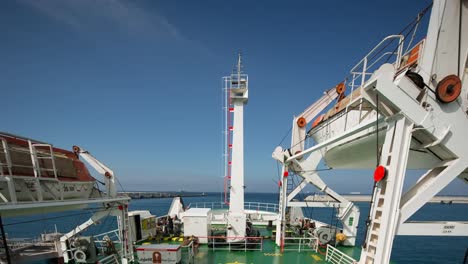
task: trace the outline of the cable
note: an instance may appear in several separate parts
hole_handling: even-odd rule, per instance
[[[291,126],[283,137],[279,144],[277,145],[280,146],[281,145],[287,136],[288,136],[292,129],[292,126]]]
[[[104,210],[99,210],[88,212],[83,212],[75,214],[71,214],[67,215],[50,217],[42,218],[31,220],[23,221],[19,222],[15,222],[6,224],[3,225],[5,226],[11,226],[21,224],[34,223],[40,221],[56,219],[64,218],[74,216],[84,215],[86,214],[93,213],[101,211],[105,211],[108,209],[102,209]]]
[[[328,171],[333,169],[331,168],[327,168],[325,169],[308,170],[304,170],[296,171],[297,172],[313,172]]]

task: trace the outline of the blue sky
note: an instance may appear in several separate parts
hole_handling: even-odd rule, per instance
[[[222,162],[221,77],[230,73],[240,49],[244,54],[246,71],[250,78],[250,99],[245,111],[245,156],[247,191],[275,191],[276,165],[271,156],[272,151],[290,127],[292,118],[319,97],[322,91],[342,80],[349,68],[386,35],[397,33],[421,10],[428,5],[428,1],[265,1],[211,1],[37,0],[2,1],[0,11],[0,64],[3,114],[1,130],[51,142],[56,146],[70,149],[75,143],[88,150],[114,170],[126,190],[170,190],[219,191],[221,186]],[[329,172],[324,178],[340,192],[353,191],[370,192],[372,172]],[[455,186],[452,191],[464,192]],[[342,175],[348,175],[344,184]]]

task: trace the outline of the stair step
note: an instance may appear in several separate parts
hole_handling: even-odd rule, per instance
[[[373,246],[371,247],[377,248],[377,244],[371,241],[369,241],[368,244],[368,246]]]

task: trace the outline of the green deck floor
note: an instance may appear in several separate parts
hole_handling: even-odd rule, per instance
[[[205,244],[200,245],[197,253],[192,261],[189,261],[186,248],[182,252],[182,263],[190,263],[211,264],[215,263],[222,264],[246,264],[269,263],[281,264],[302,263],[320,264],[321,263],[330,263],[325,261],[325,248],[322,254],[315,252],[311,250],[298,252],[297,250],[286,250],[282,253],[280,252],[280,248],[276,245],[274,239],[271,239],[272,231],[264,227],[256,227],[260,232],[261,236],[268,237],[263,239],[263,250],[250,250],[244,251],[244,249],[230,251],[226,248],[218,248],[214,249],[209,247]],[[355,259],[359,258],[360,251],[359,247],[339,247],[340,250]],[[167,240],[160,243],[175,244],[182,243],[169,240]],[[146,241],[152,243],[156,243],[153,241]]]

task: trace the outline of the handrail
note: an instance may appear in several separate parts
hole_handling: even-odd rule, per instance
[[[264,211],[273,212],[277,212],[279,208],[277,204],[272,203],[256,202],[245,202],[244,205],[244,209],[251,210]],[[223,202],[195,202],[197,203],[193,203],[189,204],[188,208],[202,208],[221,209],[227,208],[230,207]]]
[[[219,250],[237,251],[241,250],[248,251],[263,251],[263,237],[242,237],[230,236],[232,237],[226,236],[200,236],[196,238],[208,238],[208,245],[212,247],[212,251]],[[231,242],[227,241],[228,239],[235,240],[240,240],[237,242]]]
[[[375,52],[379,47],[387,41],[391,39],[399,39],[397,52],[396,53],[397,56],[395,61],[397,69],[399,66],[403,50],[403,46],[404,36],[402,35],[391,35],[386,37],[381,41],[367,54],[350,70],[350,73],[353,74],[353,78],[352,82],[354,86],[354,81],[357,77],[361,76],[361,86],[363,86],[366,81],[367,72],[371,67],[375,65],[375,63],[381,59],[386,53],[380,57],[369,66],[369,56]],[[392,52],[386,55],[394,55],[394,52]],[[362,71],[357,71],[358,68],[359,70],[362,66]],[[358,72],[359,76],[355,76]],[[371,59],[374,57],[370,58]]]
[[[325,260],[334,264],[351,264],[358,263],[356,260],[337,249],[329,244],[327,244],[326,254],[325,256]]]
[[[103,264],[112,264],[119,263],[117,256],[115,254],[111,254],[111,255],[105,257],[99,260],[98,263]]]
[[[399,38],[400,40],[399,46],[405,37],[402,35],[390,35],[386,37],[375,46],[369,53],[365,55],[363,59],[356,64],[351,70],[351,72],[353,71],[361,64],[366,60],[369,55],[370,55],[379,47],[385,42],[390,39],[395,38]]]
[[[53,177],[53,178],[58,179],[58,171],[55,162],[55,156],[52,145],[45,143],[36,143],[29,140],[27,148],[10,147],[5,139],[0,135],[1,144],[0,153],[5,154],[6,163],[0,162],[0,176],[12,176],[15,174],[12,170],[13,167],[18,168],[24,168],[31,169],[32,175],[37,178],[45,178],[49,179]],[[24,165],[13,162],[11,158],[11,152],[18,153],[22,153],[30,155],[31,165]],[[51,167],[41,167],[39,160],[43,159],[49,159],[51,162]],[[53,172],[53,175],[43,176],[42,172]],[[5,166],[8,170],[8,175],[6,175],[3,169]]]
[[[284,250],[292,250],[300,252],[303,251],[309,251],[309,250],[317,252],[318,244],[318,239],[315,237],[284,237]],[[291,241],[293,242],[288,242]]]

